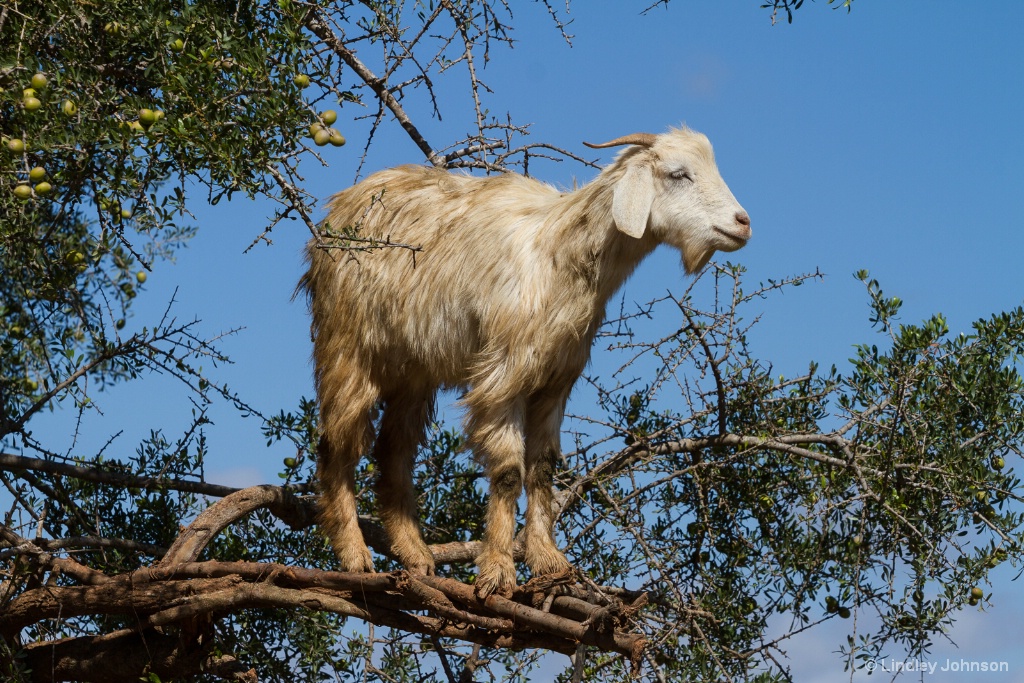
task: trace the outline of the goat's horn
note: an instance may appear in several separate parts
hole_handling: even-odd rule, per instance
[[[585,146],[596,149],[612,147],[624,145],[637,145],[647,147],[653,146],[657,136],[650,133],[636,133],[624,136],[604,143],[598,144],[583,142]]]

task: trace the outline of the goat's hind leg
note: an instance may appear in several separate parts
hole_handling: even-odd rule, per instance
[[[356,502],[355,471],[360,457],[368,451],[373,439],[372,413],[377,399],[376,387],[368,383],[354,382],[336,375],[322,378],[320,385],[322,434],[318,450],[317,473],[321,490],[319,509],[320,527],[330,541],[339,559],[342,570],[352,572],[374,572],[372,557],[359,530]]]
[[[373,455],[379,469],[376,486],[379,514],[390,539],[393,552],[407,569],[414,574],[434,574],[434,557],[422,538],[419,527],[415,490],[413,484],[413,471],[417,449],[423,441],[427,425],[433,414],[434,404],[433,392],[419,392],[407,387],[401,393],[387,399]]]

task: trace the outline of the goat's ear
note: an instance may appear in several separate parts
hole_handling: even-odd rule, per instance
[[[624,175],[616,184],[613,193],[612,216],[618,230],[634,238],[639,238],[644,234],[655,195],[653,172],[648,164],[633,164],[628,166]]]

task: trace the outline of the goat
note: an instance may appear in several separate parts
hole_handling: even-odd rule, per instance
[[[399,247],[352,254],[330,249],[315,238],[307,246],[308,271],[299,284],[309,300],[321,429],[318,463],[321,523],[345,571],[373,571],[372,559],[357,524],[354,472],[359,458],[372,449],[379,475],[376,484],[378,511],[396,556],[412,573],[434,573],[433,556],[420,535],[412,477],[415,454],[433,413],[439,387],[463,387],[468,443],[483,463],[491,485],[476,590],[480,596],[511,593],[517,579],[512,555],[517,498],[526,484],[525,560],[535,576],[570,568],[554,541],[552,476],[560,455],[560,426],[571,389],[589,360],[590,348],[610,298],[646,255],[662,242],[680,249],[686,273],[698,272],[716,251],[736,251],[750,239],[750,220],[720,176],[708,138],[683,127],[660,135],[633,134],[591,148],[629,145],[590,183],[568,193],[515,173],[483,178],[412,165],[378,172],[330,199],[327,224],[368,239],[415,244],[423,250],[413,258]],[[374,440],[373,415],[383,405],[378,434]]]

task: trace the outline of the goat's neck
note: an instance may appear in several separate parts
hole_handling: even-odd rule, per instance
[[[611,192],[597,183],[593,183],[561,198],[565,202],[559,226],[558,250],[571,272],[587,284],[595,298],[595,308],[602,316],[606,302],[623,284],[636,267],[656,247],[656,241],[648,235],[638,239],[626,235],[615,228],[611,213]]]

